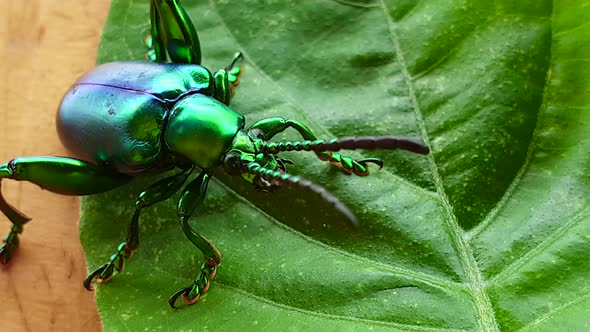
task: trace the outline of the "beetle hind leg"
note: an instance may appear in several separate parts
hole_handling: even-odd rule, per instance
[[[146,45],[148,49],[146,56],[148,59],[156,62],[166,62],[169,58],[171,62],[175,63],[196,64],[201,64],[201,50],[198,35],[194,26],[189,16],[180,4],[178,0],[150,0],[150,19],[151,23],[150,34],[146,39]]]
[[[131,178],[125,175],[109,172],[94,164],[78,159],[63,157],[24,157],[16,158],[0,166],[0,180],[9,179],[34,183],[45,189],[59,194],[80,196],[100,193],[114,188],[126,183]],[[0,193],[0,210],[9,220],[12,224],[9,234],[4,237],[4,242],[0,248],[0,262],[6,264],[11,260],[19,243],[19,236],[23,231],[23,226],[31,219],[10,205]]]

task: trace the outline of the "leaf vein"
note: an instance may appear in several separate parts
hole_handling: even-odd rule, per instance
[[[432,327],[420,325],[414,325],[391,322],[370,319],[347,316],[343,316],[308,310],[276,302],[234,286],[228,285],[218,281],[213,282],[218,286],[232,289],[233,292],[238,292],[255,300],[283,309],[294,311],[302,314],[325,318],[333,320],[344,321],[352,321],[365,324],[371,327],[378,325],[388,327],[392,327],[414,331],[430,331],[434,332],[447,331],[452,332],[467,331],[467,329],[458,329],[439,327]]]
[[[330,0],[341,4],[342,4],[354,7],[367,8],[378,7],[378,4],[375,3],[365,4],[356,3],[352,1],[340,0]]]
[[[532,328],[538,325],[551,317],[551,315],[568,308],[585,300],[590,298],[590,288],[585,288],[585,294],[581,292],[580,296],[579,296],[568,302],[552,309],[540,317],[528,324],[516,331],[521,331]]]
[[[587,25],[590,25],[590,21],[587,21],[583,23],[568,29],[565,29],[561,31],[555,33],[554,36],[556,36],[572,32],[577,31],[575,30],[586,28]]]
[[[428,156],[430,166],[439,197],[446,214],[445,223],[467,277],[467,282],[472,293],[476,311],[480,319],[481,328],[485,331],[498,331],[499,329],[491,302],[485,290],[485,286],[481,272],[478,267],[474,256],[468,245],[463,239],[461,234],[462,230],[460,227],[456,216],[445,192],[443,182],[439,172],[432,151]],[[401,67],[402,74],[407,84],[409,94],[416,116],[420,132],[425,144],[432,150],[432,146],[430,141],[422,114],[412,82],[412,78],[409,73],[408,66],[403,55],[397,34],[395,24],[389,14],[389,11],[385,2],[381,0],[382,8],[387,21],[394,50]]]
[[[528,170],[533,159],[536,145],[540,130],[539,125],[542,122],[546,107],[545,97],[547,94],[548,84],[551,74],[551,64],[549,63],[546,74],[543,92],[541,96],[542,101],[537,113],[537,117],[535,125],[524,162],[511,183],[502,197],[494,207],[490,211],[484,219],[475,227],[465,234],[464,238],[466,242],[468,242],[486,229],[497,216],[504,208],[509,200],[512,196],[523,179]]]
[[[568,230],[572,228],[587,217],[587,212],[590,212],[590,208],[588,208],[581,211],[566,223],[562,224],[543,241],[520,257],[512,263],[497,273],[496,275],[489,279],[489,284],[490,286],[507,278],[511,273],[516,271],[526,263],[549,247],[558,240],[561,236],[566,235]]]
[[[415,80],[420,78],[435,70],[437,68],[442,65],[453,57],[459,50],[461,45],[470,37],[478,32],[478,28],[474,28],[465,33],[461,35],[461,39],[456,41],[456,44],[445,52],[444,56],[440,57],[429,66],[423,69],[418,73],[417,73],[412,77],[414,81]]]

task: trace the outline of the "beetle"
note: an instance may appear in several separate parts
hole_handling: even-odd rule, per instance
[[[149,186],[139,194],[128,229],[128,235],[107,262],[90,273],[83,283],[90,290],[94,281],[106,282],[117,272],[122,272],[126,262],[139,246],[139,221],[142,210],[166,199],[181,191],[177,212],[181,227],[187,238],[204,254],[204,260],[194,281],[173,294],[168,301],[173,308],[180,297],[188,304],[193,304],[207,291],[222,259],[221,254],[213,244],[191,227],[188,221],[205,198],[213,168],[221,166],[230,175],[240,176],[260,191],[273,191],[286,186],[297,187],[317,194],[354,223],[356,218],[338,199],[321,187],[300,177],[289,174],[287,168],[291,161],[277,156],[282,151],[313,151],[320,160],[329,162],[349,174],[368,176],[370,163],[382,166],[381,160],[373,158],[358,160],[337,153],[342,149],[401,149],[421,154],[429,154],[429,149],[421,143],[412,139],[391,136],[375,137],[354,137],[319,141],[308,126],[298,121],[277,116],[260,120],[246,128],[244,116],[230,108],[230,101],[239,83],[242,70],[237,63],[244,57],[238,51],[228,66],[213,73],[201,65],[201,49],[196,29],[178,0],[150,0],[150,36],[146,43],[148,47],[147,61],[115,62],[100,65],[80,78],[63,97],[57,113],[57,131],[62,143],[78,158],[44,156],[18,157],[0,165],[0,185],[3,178],[30,182],[52,192],[68,195],[94,195],[124,185],[137,176],[148,176],[178,169],[177,173],[162,179]],[[6,202],[0,192],[0,209],[13,225],[0,248],[0,261],[5,264],[10,261],[18,245],[23,226],[31,219]],[[303,137],[302,141],[272,142],[273,137],[290,128],[294,129]],[[189,178],[196,169],[200,170],[197,177],[189,182]]]

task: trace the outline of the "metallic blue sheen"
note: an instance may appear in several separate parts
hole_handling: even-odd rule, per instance
[[[207,68],[198,65],[194,65],[167,63],[157,63],[142,61],[134,61],[130,62],[116,62],[108,63],[98,66],[80,78],[76,84],[96,84],[114,86],[130,90],[134,90],[151,94],[161,99],[174,100],[186,92],[195,93],[199,93],[211,96],[214,92],[214,87],[213,76]]]
[[[64,145],[78,157],[124,174],[134,174],[163,171],[174,167],[174,150],[168,151],[162,134],[167,131],[166,124],[173,108],[179,110],[188,108],[203,111],[203,107],[190,104],[203,102],[207,105],[213,105],[215,110],[220,112],[218,120],[209,110],[205,110],[206,114],[188,117],[197,121],[202,117],[210,120],[199,127],[206,131],[202,133],[194,133],[195,139],[204,139],[203,142],[190,142],[197,148],[209,144],[218,139],[215,149],[204,155],[194,155],[195,148],[189,148],[184,138],[174,136],[177,141],[173,142],[172,147],[179,145],[185,150],[179,152],[184,159],[196,157],[195,164],[204,167],[211,167],[213,159],[218,160],[227,144],[235,134],[239,117],[243,128],[243,117],[222,104],[207,97],[215,93],[213,77],[207,68],[197,65],[173,64],[157,64],[149,62],[115,62],[99,66],[82,77],[63,98],[57,114],[57,127],[60,138]],[[217,125],[226,129],[222,131],[207,131],[214,121],[218,121]],[[227,130],[234,130],[229,139]],[[198,95],[206,99],[194,98]],[[229,125],[223,122],[230,119]],[[182,155],[184,151],[190,155]],[[186,111],[183,116],[187,117]]]
[[[162,148],[162,140],[161,136],[167,111],[166,104],[161,100],[149,94],[107,86],[85,84],[76,86],[65,95],[57,115],[57,131],[62,142],[67,149],[73,152],[76,157],[95,163],[105,168],[115,170],[120,173],[133,174],[170,168],[172,164],[166,161]]]

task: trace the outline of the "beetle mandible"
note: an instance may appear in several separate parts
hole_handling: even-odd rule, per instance
[[[101,193],[125,184],[135,177],[162,173],[177,168],[181,171],[149,186],[138,197],[125,240],[107,262],[89,274],[83,285],[90,290],[94,281],[108,281],[116,271],[122,272],[125,262],[139,246],[139,218],[141,210],[169,198],[182,189],[177,209],[181,227],[187,238],[204,254],[204,261],[194,282],[174,293],[167,302],[174,308],[179,297],[189,304],[195,303],[207,291],[221,261],[221,254],[212,243],[193,229],[188,222],[204,199],[213,168],[222,166],[228,174],[240,176],[261,191],[271,191],[283,186],[299,187],[315,193],[331,204],[353,223],[356,218],[338,199],[316,184],[288,173],[286,165],[293,162],[277,156],[281,151],[313,151],[320,160],[327,161],[350,174],[365,176],[369,175],[368,162],[383,166],[379,159],[371,158],[356,160],[337,153],[342,149],[401,149],[428,155],[428,147],[411,139],[389,136],[332,139],[328,141],[319,140],[306,125],[296,120],[273,117],[259,120],[246,129],[244,116],[229,108],[230,101],[239,82],[241,70],[237,64],[243,55],[238,52],[228,66],[213,73],[201,65],[200,43],[194,26],[178,0],[150,0],[151,35],[148,41],[147,61],[108,63],[97,67],[80,78],[65,95],[58,110],[57,130],[63,144],[79,158],[41,156],[16,158],[0,166],[0,183],[3,178],[34,183],[52,192],[68,195],[89,195]],[[12,258],[25,224],[31,219],[7,203],[0,193],[0,209],[13,224],[0,249],[0,261],[5,264]],[[294,129],[303,137],[304,141],[271,142],[271,138],[289,128]],[[198,167],[200,174],[185,186],[192,172]]]

